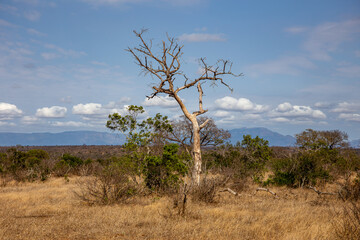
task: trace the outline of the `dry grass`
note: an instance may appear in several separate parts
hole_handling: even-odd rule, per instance
[[[218,195],[216,204],[201,204],[189,202],[187,206],[187,213],[182,217],[172,213],[172,202],[170,198],[144,197],[136,199],[127,204],[106,206],[89,206],[83,203],[75,196],[74,192],[78,186],[74,177],[68,183],[62,178],[53,178],[43,183],[10,183],[0,189],[0,239],[166,239],[299,239],[333,239],[334,231],[331,223],[334,217],[330,209],[340,210],[343,204],[332,196],[320,197],[315,193],[307,189],[292,190],[284,188],[271,189],[278,193],[279,199],[274,198],[269,193],[263,192],[254,193],[255,186],[250,187],[251,191],[235,196],[225,192]]]

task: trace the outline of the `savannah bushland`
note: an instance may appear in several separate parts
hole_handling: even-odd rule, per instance
[[[192,186],[188,173],[191,166],[191,159],[184,148],[174,143],[161,144],[138,148],[113,146],[4,147],[0,148],[0,239],[359,239],[360,219],[360,157],[358,151],[345,145],[343,133],[307,130],[297,135],[297,146],[287,148],[269,147],[268,142],[258,137],[244,136],[243,140],[235,145],[225,144],[204,149],[201,182],[200,186]],[[340,141],[329,141],[331,133],[340,135]]]

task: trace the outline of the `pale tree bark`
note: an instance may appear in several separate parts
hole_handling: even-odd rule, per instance
[[[203,95],[202,85],[204,82],[211,81],[211,84],[215,85],[218,83],[224,85],[232,91],[228,84],[224,82],[223,77],[228,76],[238,77],[243,74],[236,75],[231,71],[232,63],[226,60],[220,60],[214,65],[207,65],[205,58],[201,58],[199,62],[203,73],[198,78],[190,79],[181,71],[181,59],[183,46],[178,44],[175,38],[167,37],[167,41],[162,41],[161,49],[160,53],[155,55],[152,49],[152,41],[145,41],[143,35],[147,30],[143,30],[139,32],[134,31],[135,35],[139,38],[140,44],[136,47],[127,49],[135,59],[136,64],[139,65],[145,75],[150,74],[158,81],[152,84],[153,93],[146,97],[153,98],[159,94],[165,94],[175,99],[185,116],[192,124],[193,136],[192,155],[193,159],[192,180],[194,184],[200,185],[201,164],[202,165],[201,153],[200,130],[206,126],[208,120],[199,125],[197,117],[207,112],[203,107],[202,99]],[[192,87],[197,87],[198,93],[198,111],[190,113],[179,95],[179,92]]]

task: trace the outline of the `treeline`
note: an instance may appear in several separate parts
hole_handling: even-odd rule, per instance
[[[269,147],[267,141],[258,137],[244,136],[242,141],[234,145],[224,144],[203,150],[203,171],[204,175],[218,176],[220,180],[212,185],[227,183],[231,189],[238,192],[244,190],[251,181],[265,187],[274,186],[287,186],[292,188],[303,187],[313,187],[335,182],[339,184],[339,196],[345,199],[354,198],[358,199],[360,194],[360,157],[358,153],[347,145],[347,135],[339,131],[317,131],[309,129],[297,135],[296,147],[287,148]],[[0,153],[0,173],[5,185],[5,180],[28,181],[38,180],[43,181],[52,176],[67,178],[72,175],[95,176],[96,180],[93,191],[97,188],[96,184],[107,184],[109,193],[113,192],[113,187],[122,188],[126,186],[126,192],[112,199],[102,196],[103,203],[114,201],[134,195],[138,191],[146,189],[152,192],[163,193],[176,192],[184,181],[184,177],[189,175],[192,167],[191,156],[187,150],[178,144],[157,141],[156,145],[145,146],[128,144],[123,148],[110,147],[112,155],[105,154],[103,147],[98,147],[96,152],[91,146],[75,147],[73,152],[64,152],[68,148],[52,147],[52,151],[47,151],[40,149],[23,150],[25,147],[17,147],[9,148],[4,152]],[[83,147],[88,151],[78,151]]]

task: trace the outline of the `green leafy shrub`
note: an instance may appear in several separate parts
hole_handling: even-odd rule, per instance
[[[289,158],[279,159],[274,159],[271,164],[271,167],[274,174],[270,176],[268,180],[263,184],[286,185],[292,187],[297,187],[307,185],[315,185],[319,179],[326,180],[330,178],[329,172],[324,169],[322,162],[318,159],[316,154],[305,152],[307,153],[299,153],[296,155]]]
[[[6,169],[7,160],[7,156],[6,153],[0,153],[0,174],[5,173]]]
[[[31,181],[37,179],[46,180],[49,174],[50,174],[50,170],[43,161],[49,159],[49,155],[46,151],[39,149],[33,149],[26,152],[17,150],[16,148],[10,148],[7,152],[6,158],[4,154],[2,157],[2,164],[3,171],[11,174],[16,180],[21,181],[27,180]]]
[[[83,160],[78,157],[70,155],[70,154],[65,153],[62,157],[61,162],[60,160],[61,164],[67,165],[73,168],[75,168],[83,164],[84,163]]]
[[[186,174],[188,169],[184,159],[178,155],[178,150],[179,148],[177,144],[170,144],[164,146],[163,153],[161,157],[157,156],[150,156],[146,157],[144,166],[143,171],[145,183],[148,188],[153,189],[163,190],[171,188],[177,188],[180,182],[180,178]]]
[[[58,176],[64,176],[71,172],[75,172],[80,169],[78,168],[84,164],[84,161],[80,158],[76,156],[71,155],[67,153],[63,154],[59,162],[57,162],[54,168],[55,171]]]
[[[252,177],[253,181],[258,183],[262,182],[264,173],[266,169],[265,167],[267,162],[269,161],[272,155],[272,151],[269,146],[268,147],[269,142],[257,136],[253,138],[249,135],[244,135],[242,142],[237,144],[240,148],[241,152],[240,162],[236,163],[237,166],[241,174],[245,176],[247,175]]]

